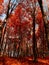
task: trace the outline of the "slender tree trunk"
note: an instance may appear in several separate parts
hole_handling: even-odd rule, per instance
[[[48,38],[47,33],[47,29],[46,24],[44,18],[44,13],[42,4],[42,0],[38,0],[41,10],[43,16],[43,20],[45,31],[46,42],[47,44],[48,49],[49,49]]]
[[[1,51],[2,53],[2,49],[4,42],[4,38],[6,31],[6,22],[4,20],[3,27],[3,28],[1,40]],[[8,19],[9,15],[10,3],[11,0],[9,0],[8,9],[6,15],[6,21]],[[6,45],[5,46],[6,48]]]
[[[35,32],[35,14],[36,6],[36,2],[35,4],[33,16],[33,51],[34,61],[38,60],[37,59],[37,45]]]

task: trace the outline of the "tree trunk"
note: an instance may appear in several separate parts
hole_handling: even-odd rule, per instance
[[[43,20],[45,32],[46,41],[48,49],[49,49],[48,38],[47,33],[47,29],[46,24],[44,18],[44,13],[42,4],[42,0],[38,0],[41,10],[43,16]]]
[[[36,6],[36,2],[35,4],[33,16],[33,39],[32,37],[33,41],[33,51],[34,61],[38,60],[37,59],[37,45],[35,32],[35,14]]]

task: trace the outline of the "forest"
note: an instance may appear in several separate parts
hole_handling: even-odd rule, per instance
[[[17,58],[18,57],[34,57],[34,59],[37,59],[39,57],[43,58],[49,56],[49,0],[0,0],[0,57],[3,57],[4,56]]]

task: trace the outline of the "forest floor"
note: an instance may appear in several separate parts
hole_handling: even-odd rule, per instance
[[[0,57],[0,65],[49,65],[49,57],[43,58],[45,59],[39,58],[38,57],[38,62],[34,63],[33,62],[31,57],[19,58],[12,58],[4,57]]]

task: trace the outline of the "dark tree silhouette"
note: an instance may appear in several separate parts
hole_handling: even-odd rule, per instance
[[[34,2],[35,4],[33,15],[33,41],[32,39],[33,43],[33,55],[34,59],[33,62],[36,62],[37,60],[37,44],[35,32],[35,20],[36,22],[35,17],[36,6],[36,2]]]
[[[43,17],[44,24],[45,32],[46,41],[48,49],[49,49],[49,45],[48,41],[47,30],[46,21],[45,23],[44,16],[45,16],[44,13],[42,4],[42,0],[38,0],[41,10]]]

